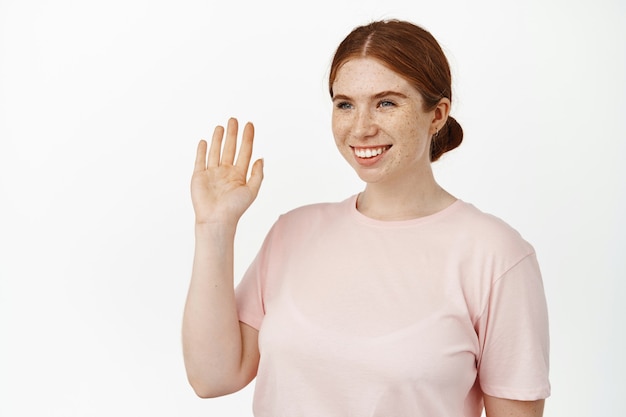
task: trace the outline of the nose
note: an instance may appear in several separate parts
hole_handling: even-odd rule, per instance
[[[363,109],[357,112],[353,125],[353,135],[359,139],[374,136],[376,133],[378,128],[373,114],[367,109]]]

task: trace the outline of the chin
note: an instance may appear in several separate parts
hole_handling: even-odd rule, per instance
[[[374,184],[380,182],[382,178],[379,174],[371,172],[362,172],[362,170],[358,170],[357,173],[358,177],[364,182],[368,184]]]

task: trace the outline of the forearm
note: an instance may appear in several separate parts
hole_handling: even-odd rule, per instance
[[[183,317],[183,351],[187,375],[195,391],[201,396],[213,396],[233,390],[232,385],[238,385],[241,375],[242,341],[235,300],[233,278],[233,251],[235,226],[218,225],[210,226],[197,224],[195,251],[191,280]]]

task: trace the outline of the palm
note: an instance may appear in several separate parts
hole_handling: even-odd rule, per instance
[[[197,223],[222,222],[236,222],[255,199],[258,193],[262,178],[262,167],[260,161],[256,161],[253,166],[249,180],[247,176],[251,158],[254,130],[252,124],[247,124],[244,130],[240,149],[235,162],[237,134],[238,125],[236,119],[230,119],[223,148],[222,141],[224,134],[224,128],[217,126],[207,155],[207,142],[201,141],[198,147],[196,163],[191,185],[192,199]]]

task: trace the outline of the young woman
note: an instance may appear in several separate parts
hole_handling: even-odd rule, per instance
[[[183,338],[185,362],[190,383],[200,397],[220,396],[242,389],[256,376],[254,416],[340,416],[452,416],[479,417],[484,407],[488,416],[542,416],[544,399],[549,395],[547,311],[540,272],[532,246],[506,223],[447,193],[434,179],[430,163],[462,142],[462,129],[450,115],[452,95],[450,71],[444,53],[430,33],[406,21],[377,21],[355,29],[338,47],[330,71],[329,88],[333,104],[332,129],[338,149],[366,185],[363,191],[341,202],[309,205],[282,215],[273,226],[260,251],[235,291],[233,287],[233,244],[238,220],[256,197],[262,180],[263,162],[258,160],[250,167],[254,132],[251,123],[245,126],[237,154],[237,120],[230,119],[226,130],[216,127],[208,153],[206,141],[199,144],[192,184],[192,197],[196,218],[196,247],[192,277],[184,315]]]

